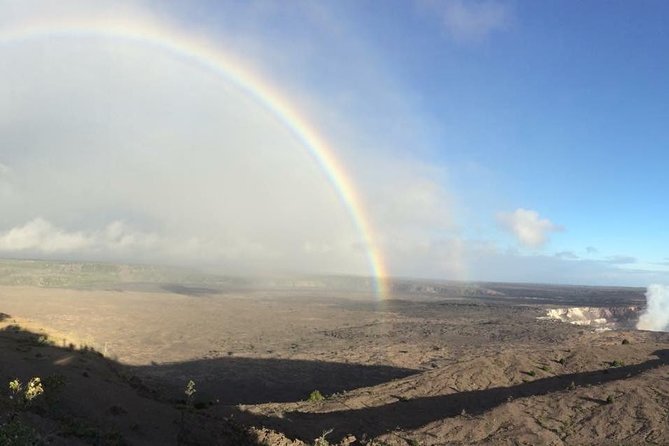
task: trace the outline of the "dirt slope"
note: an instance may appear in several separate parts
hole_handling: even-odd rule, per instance
[[[184,411],[180,405],[167,403],[127,372],[127,368],[103,357],[96,351],[51,345],[51,339],[63,339],[60,335],[52,332],[48,334],[39,330],[28,330],[30,324],[2,314],[0,325],[0,380],[3,390],[0,396],[0,425],[15,421],[36,431],[29,437],[39,440],[36,444],[71,445],[85,444],[108,445],[149,445],[192,444],[257,445],[255,436],[227,420],[213,418],[195,410]],[[18,407],[8,397],[7,383],[16,378],[26,384],[32,377],[41,377],[45,392],[28,407]],[[21,446],[27,443],[19,439],[15,444]]]
[[[269,404],[247,407],[248,423],[261,423],[286,433],[289,437],[314,438],[321,432],[333,429],[329,438],[336,442],[351,433],[358,438],[368,437],[390,445],[420,444],[425,445],[454,444],[542,444],[561,445],[584,444],[669,444],[668,411],[669,403],[669,346],[666,336],[639,332],[586,333],[577,344],[564,348],[533,349],[529,347],[492,353],[485,357],[469,356],[454,364],[370,388],[358,390],[330,398],[320,403]]]

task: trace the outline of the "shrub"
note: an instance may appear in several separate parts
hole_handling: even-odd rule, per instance
[[[308,398],[308,401],[311,402],[316,402],[321,401],[325,399],[323,395],[321,394],[319,390],[315,390],[311,392]]]
[[[10,381],[8,385],[10,394],[10,398],[18,408],[27,406],[36,398],[44,393],[44,389],[40,377],[32,377],[29,381],[26,387],[17,379]]]
[[[7,423],[0,425],[0,445],[7,446],[31,446],[43,444],[39,435],[34,429],[17,418],[18,412],[27,408],[32,402],[36,398],[44,393],[44,389],[41,381],[39,377],[32,377],[25,387],[18,378],[8,382],[9,398],[13,405],[13,409],[9,415]]]

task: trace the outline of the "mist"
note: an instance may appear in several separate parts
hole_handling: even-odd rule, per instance
[[[646,292],[647,308],[642,314],[637,325],[637,329],[655,331],[668,331],[669,327],[669,286],[657,284],[649,285]]]
[[[57,35],[13,42],[1,48],[0,84],[11,87],[0,91],[0,206],[0,255],[11,257],[154,263],[212,268],[231,273],[305,272],[370,275],[367,248],[343,201],[316,160],[286,126],[234,84],[197,64],[148,45],[103,37]],[[321,132],[353,180],[383,256],[393,274],[459,275],[462,268],[456,253],[443,253],[441,239],[455,228],[452,195],[444,189],[444,169],[426,164],[403,150],[400,145],[419,142],[416,113],[398,108],[398,104],[406,104],[400,89],[385,81],[381,86],[370,63],[348,73],[349,88],[357,90],[353,111],[336,90],[319,88],[317,94],[295,83],[293,73],[310,70],[291,48],[268,43],[258,33],[242,50],[253,54],[246,62],[261,74],[271,73],[272,84],[284,91],[313,126]],[[370,51],[337,38],[348,59],[370,60]],[[19,16],[62,16],[63,12],[27,8],[13,10]],[[385,121],[404,122],[401,134],[380,135],[375,129],[388,127]],[[225,48],[241,45],[237,36],[225,36]],[[84,14],[75,2],[67,15]],[[375,106],[386,110],[382,116],[367,113]],[[256,29],[252,18],[246,18],[248,30]],[[129,15],[146,16],[147,11],[137,9]],[[244,20],[236,25],[242,33]]]
[[[269,270],[281,265],[282,269],[366,273],[365,254],[346,208],[318,165],[284,125],[233,86],[207,71],[150,48],[99,39],[33,39],[4,49],[0,82],[13,88],[3,95],[2,139],[0,185],[2,205],[0,250],[20,256],[46,256],[106,260],[163,261],[167,258],[181,264],[215,264],[238,270]]]

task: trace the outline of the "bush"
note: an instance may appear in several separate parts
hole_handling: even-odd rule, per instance
[[[311,392],[308,398],[308,401],[311,402],[316,402],[321,401],[325,399],[323,395],[321,394],[319,390],[315,390]]]
[[[9,398],[11,399],[17,409],[24,408],[31,404],[33,400],[44,393],[44,389],[40,377],[32,377],[25,387],[18,379],[11,380],[8,385],[10,394]]]

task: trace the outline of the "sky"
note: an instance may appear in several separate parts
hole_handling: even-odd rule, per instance
[[[669,148],[669,3],[658,1],[553,1],[457,0],[289,2],[253,1],[76,1],[0,0],[0,257],[156,263],[202,267],[224,273],[305,273],[371,274],[364,241],[344,199],[293,131],[239,85],[198,61],[143,42],[75,32],[47,33],[2,41],[6,30],[27,29],[34,24],[76,23],[155,24],[205,43],[278,91],[331,148],[357,192],[376,247],[391,276],[441,279],[644,286],[650,283],[669,283],[669,238],[666,233]]]

